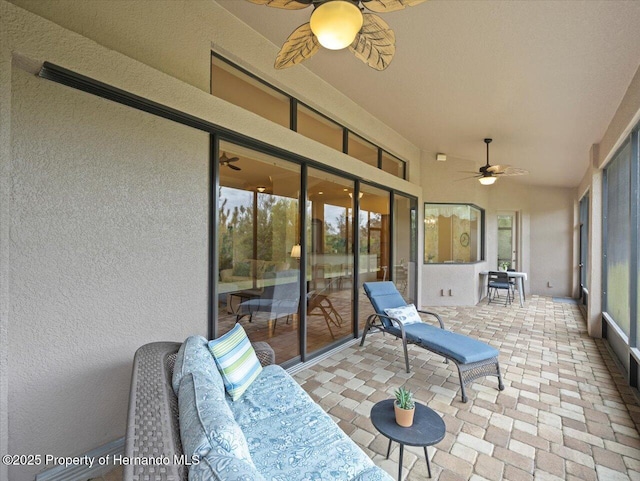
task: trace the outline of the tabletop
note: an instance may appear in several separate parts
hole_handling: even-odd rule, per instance
[[[374,426],[379,432],[391,440],[405,445],[416,446],[430,446],[439,442],[444,438],[446,429],[445,424],[441,416],[437,414],[433,409],[416,402],[415,405],[416,409],[414,417],[414,424],[410,427],[401,427],[396,423],[393,404],[395,399],[388,399],[379,402],[374,405],[371,411],[371,420]]]

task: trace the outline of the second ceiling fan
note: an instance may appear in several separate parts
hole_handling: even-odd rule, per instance
[[[498,177],[505,176],[512,176],[525,175],[530,172],[525,169],[517,168],[506,165],[490,165],[489,160],[489,145],[493,140],[490,138],[485,138],[484,141],[486,145],[486,150],[487,154],[486,159],[486,164],[479,169],[478,172],[465,172],[476,174],[471,178],[478,178],[479,182],[484,185],[489,185],[494,184]]]

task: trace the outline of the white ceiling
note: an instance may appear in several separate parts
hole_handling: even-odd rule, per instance
[[[429,154],[442,151],[451,157],[483,163],[486,155],[483,138],[492,136],[491,164],[507,164],[529,170],[527,183],[576,187],[587,170],[590,146],[600,141],[640,63],[640,1],[559,1],[432,0],[403,11],[381,14],[396,34],[396,55],[389,68],[381,72],[371,69],[346,50],[335,52],[323,49],[305,63],[291,68],[308,68]],[[276,9],[239,0],[216,0],[222,6],[279,47],[296,27],[308,21],[312,8],[295,11]]]

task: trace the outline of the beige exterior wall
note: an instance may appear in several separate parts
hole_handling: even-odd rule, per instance
[[[131,2],[126,3],[61,1],[20,3],[78,33],[70,31],[11,4],[0,1],[0,186],[0,408],[0,446],[2,452],[77,455],[124,435],[131,361],[136,347],[152,340],[179,340],[191,333],[206,334],[207,263],[207,135],[33,76],[11,64],[39,66],[45,60],[272,145],[410,194],[421,198],[421,186],[398,179],[209,95],[210,45],[284,89],[407,160],[412,179],[419,176],[419,150],[303,68],[282,72],[272,71],[270,51],[275,55],[276,48],[211,1]],[[0,468],[0,479],[31,480],[43,467]]]

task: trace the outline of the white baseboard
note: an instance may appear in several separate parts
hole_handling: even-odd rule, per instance
[[[88,463],[67,466],[61,465],[50,468],[36,475],[35,481],[85,481],[92,478],[102,476],[116,467],[113,463],[114,456],[124,454],[124,437],[122,437],[79,456],[73,456],[73,458],[79,458],[93,460],[91,467]]]

